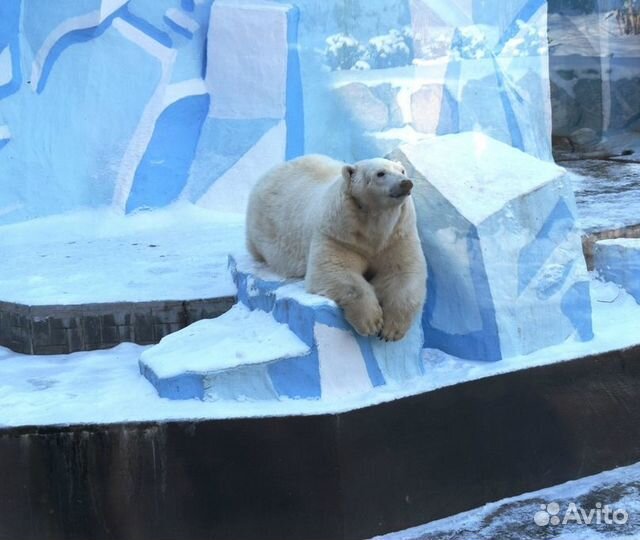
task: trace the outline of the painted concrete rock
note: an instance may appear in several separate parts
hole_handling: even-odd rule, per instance
[[[216,319],[201,321],[166,337],[157,345],[144,352],[140,360],[141,371],[154,385],[161,396],[176,399],[198,398],[207,400],[228,399],[278,399],[282,398],[337,399],[364,393],[375,387],[387,384],[400,384],[423,374],[422,347],[424,339],[419,317],[402,341],[390,343],[358,335],[346,322],[341,311],[334,302],[324,297],[306,293],[300,280],[285,281],[251,260],[247,254],[237,257],[230,257],[229,268],[238,290],[239,303],[226,314]]]
[[[640,238],[622,238],[597,241],[594,247],[594,268],[605,280],[614,282],[622,287],[640,303]]]
[[[588,276],[583,256],[572,187],[562,168],[540,160],[480,133],[464,133],[439,137],[412,145],[404,145],[390,155],[404,164],[415,185],[413,193],[418,213],[418,228],[430,271],[427,300],[423,316],[425,344],[462,358],[491,361],[528,353],[563,341],[575,333],[581,341],[593,338]]]

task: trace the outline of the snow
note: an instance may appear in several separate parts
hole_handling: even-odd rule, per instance
[[[627,294],[614,284],[592,281],[593,318],[595,337],[591,342],[581,342],[572,337],[564,343],[528,355],[491,363],[460,360],[429,348],[424,354],[426,375],[402,384],[379,387],[360,395],[338,399],[261,401],[223,401],[210,402],[195,400],[174,401],[158,397],[156,390],[139,372],[138,358],[148,347],[124,344],[109,350],[86,352],[62,356],[24,356],[0,347],[0,427],[42,425],[195,419],[281,416],[294,414],[307,415],[333,413],[369,406],[496,374],[587,356],[638,344],[637,323],[640,318],[640,306]]]
[[[457,58],[474,59],[479,59],[484,58],[490,55],[487,41],[486,28],[479,25],[471,25],[457,28],[457,34],[454,34],[454,38],[451,45],[452,51]]]
[[[278,288],[275,293],[277,299],[290,299],[295,301],[302,305],[311,307],[318,306],[326,306],[335,307],[336,303],[331,299],[318,295],[307,292],[302,281],[297,281]]]
[[[392,128],[382,132],[374,132],[370,135],[377,139],[400,141],[403,143],[416,144],[422,141],[431,139],[434,135],[427,135],[417,131],[410,125],[406,125],[400,128]],[[404,109],[402,114],[405,114]]]
[[[180,331],[164,337],[159,344],[144,352],[140,359],[160,378],[172,377],[186,373],[206,374],[213,371],[224,371],[240,366],[264,363],[280,358],[288,358],[306,355],[311,350],[284,324],[278,323],[266,313],[259,310],[252,312],[242,304],[236,304],[232,309],[217,318],[199,321]]]
[[[325,41],[326,45],[324,52],[326,63],[331,70],[351,70],[383,69],[411,64],[412,57],[411,47],[413,39],[410,28],[406,27],[401,30],[391,29],[387,34],[372,36],[364,46],[351,35],[340,33],[328,36]]]
[[[637,330],[640,317],[640,307],[628,293],[613,283],[593,279],[591,283],[591,295],[594,336],[593,340],[584,342],[573,336],[562,343],[536,351],[528,355],[517,356],[492,363],[473,362],[456,358],[435,350],[428,350],[426,354],[426,376],[435,380],[438,386],[446,386],[467,380],[473,380],[526,368],[598,354],[608,351],[634,346],[640,342]]]
[[[586,160],[566,163],[576,195],[576,199],[581,227],[587,232],[603,230],[611,230],[640,223],[640,164],[609,161]]]
[[[365,53],[364,49],[354,37],[340,33],[326,37],[326,48],[324,53],[329,67],[334,70],[355,69],[357,64],[361,65],[366,60],[359,58]]]
[[[236,248],[230,254],[235,262],[236,267],[238,271],[250,273],[261,280],[273,282],[281,282],[285,281],[282,276],[272,271],[266,264],[267,263],[257,262],[246,250],[238,250],[236,245]]]
[[[640,498],[637,493],[640,480],[640,462],[551,487],[490,503],[478,508],[407,530],[376,537],[377,540],[426,540],[430,538],[455,538],[459,540],[468,540],[480,538],[553,538],[557,540],[601,540],[605,539],[628,540],[637,540],[640,529],[640,522],[637,516],[640,512]],[[620,509],[628,513],[629,520],[625,526],[604,523],[602,514],[602,523],[598,524],[595,512],[591,525],[572,521],[562,524],[571,503],[587,512],[608,506],[613,511]],[[540,526],[533,519],[543,506],[555,503],[559,506],[558,515],[561,524]]]
[[[640,238],[620,238],[616,239],[612,239],[600,240],[598,244],[607,246],[612,245],[616,245],[628,248],[636,249],[636,250],[640,249]]]
[[[227,254],[244,243],[244,216],[212,212],[187,204],[178,204],[168,208],[125,216],[107,209],[79,211],[0,227],[0,250],[3,260],[0,270],[0,300],[35,305],[66,305],[126,301],[181,300],[230,296],[235,295],[235,288],[227,270]]]
[[[503,208],[505,204],[523,194],[532,192],[550,181],[564,174],[564,170],[554,164],[541,161],[523,152],[516,151],[510,146],[494,140],[480,132],[468,132],[452,135],[447,135],[412,145],[404,145],[399,148],[418,169],[427,171],[427,177],[450,202],[473,223],[477,224]],[[455,182],[451,177],[451,171],[455,171]],[[429,163],[427,168],[420,166]]]
[[[547,48],[547,29],[543,26],[540,27],[533,24],[529,24],[521,20],[517,20],[516,23],[519,29],[519,35],[510,39],[506,42],[502,52],[503,55],[512,56],[546,55],[548,51]]]
[[[335,302],[329,298],[307,292],[304,285],[304,281],[297,279],[285,279],[281,276],[273,272],[265,263],[257,262],[245,251],[236,249],[231,253],[237,272],[246,274],[250,274],[249,279],[255,281],[256,278],[269,283],[273,288],[276,299],[290,299],[295,301],[304,306],[313,307],[321,306],[336,307]],[[247,291],[250,295],[255,296],[260,295],[259,284],[252,283],[253,287],[250,287],[248,282]]]
[[[638,56],[638,37],[633,35],[626,35],[622,32],[614,14],[610,12],[567,16],[560,14],[549,14],[548,19],[550,52],[555,56],[565,55],[600,56],[604,57],[611,54],[617,57],[629,57],[633,58]]]

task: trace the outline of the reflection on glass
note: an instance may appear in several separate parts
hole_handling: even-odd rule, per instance
[[[626,154],[640,150],[639,138],[640,122],[640,0],[610,0],[590,1],[550,0],[549,30],[551,77],[551,93],[554,112],[554,135],[558,153],[592,157]]]

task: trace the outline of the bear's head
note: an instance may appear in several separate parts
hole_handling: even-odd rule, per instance
[[[342,170],[346,191],[362,209],[378,210],[396,207],[402,204],[410,194],[413,184],[407,177],[403,166],[397,162],[381,158],[360,161],[353,165],[345,165]]]

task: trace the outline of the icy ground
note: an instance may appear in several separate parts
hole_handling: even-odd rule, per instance
[[[130,421],[278,416],[283,415],[333,413],[367,406],[509,371],[571,359],[638,344],[637,326],[640,319],[640,305],[614,284],[594,281],[592,286],[593,318],[595,337],[591,342],[581,342],[571,338],[564,343],[524,356],[496,362],[477,362],[457,359],[435,350],[425,350],[426,375],[400,387],[386,386],[347,399],[333,400],[231,401],[216,401],[206,402],[195,400],[173,401],[158,397],[155,388],[139,373],[138,358],[145,347],[129,344],[123,344],[111,350],[86,352],[57,356],[24,356],[0,347],[0,427],[36,425],[125,422]]]
[[[640,463],[616,469],[556,486],[491,503],[479,508],[408,530],[377,537],[377,540],[517,540],[637,540],[640,536]],[[602,512],[598,523],[597,509],[603,509],[606,504],[612,511],[620,509],[628,513],[628,520],[625,524],[605,523]],[[538,525],[533,517],[539,512],[536,520],[542,523],[554,517],[547,512],[548,504],[554,504],[551,509],[560,520],[558,524]],[[591,510],[595,510],[590,525],[585,523],[579,508],[585,510],[587,517]],[[569,516],[579,515],[581,523],[571,516],[563,525],[569,509]],[[575,503],[576,511],[570,511],[570,503]],[[624,514],[618,514],[617,518],[622,522]]]
[[[184,300],[235,295],[235,288],[227,270],[227,254],[244,244],[244,217],[236,214],[214,213],[186,203],[164,210],[140,213],[126,217],[109,210],[91,210],[38,219],[0,227],[0,300],[33,305],[75,304],[127,301]]]
[[[587,232],[614,229],[627,226],[640,224],[640,163],[626,163],[618,161],[596,160],[577,161],[561,163],[572,173],[572,179],[576,196],[581,226]]]

